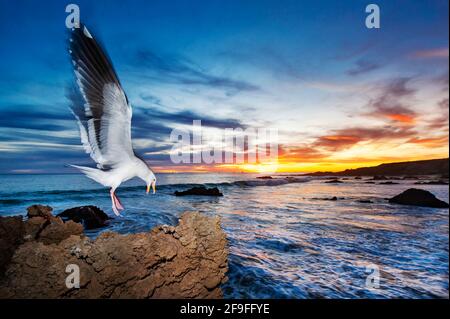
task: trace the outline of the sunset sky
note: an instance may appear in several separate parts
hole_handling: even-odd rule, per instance
[[[202,120],[205,135],[212,145],[215,137],[223,128],[276,128],[279,132],[279,148],[278,171],[283,172],[333,171],[390,162],[448,157],[449,84],[448,1],[213,1],[14,1],[0,0],[0,153],[0,173],[47,173],[76,172],[65,164],[93,164],[80,145],[76,123],[69,111],[66,93],[73,77],[66,46],[65,5],[73,2],[80,6],[82,19],[107,50],[133,108],[133,141],[137,150],[157,172],[202,171],[265,171],[257,165],[178,165],[170,162],[169,153],[175,144],[168,139],[173,128],[189,130],[193,120]],[[365,28],[365,5],[374,2],[381,7],[381,29]]]

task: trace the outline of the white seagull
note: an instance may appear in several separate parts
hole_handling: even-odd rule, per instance
[[[122,182],[137,177],[145,181],[147,188],[145,192],[149,193],[151,186],[155,194],[156,177],[145,161],[137,156],[133,149],[131,139],[131,125],[132,111],[131,106],[123,90],[111,63],[106,54],[84,25],[71,31],[69,42],[69,51],[72,61],[78,89],[71,93],[71,109],[77,120],[80,132],[81,141],[85,150],[96,163],[98,168],[93,168],[73,165],[87,176],[106,187],[110,187],[110,194],[114,213],[119,216],[119,211],[124,209],[115,191]]]

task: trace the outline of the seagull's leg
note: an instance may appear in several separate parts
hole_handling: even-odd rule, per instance
[[[120,200],[116,194],[114,193],[113,193],[115,200],[116,207],[120,210],[124,210],[124,208],[120,201]]]
[[[110,194],[112,203],[112,207],[113,211],[115,214],[115,215],[120,216],[120,214],[116,206],[115,199],[114,189],[112,188],[111,187]]]

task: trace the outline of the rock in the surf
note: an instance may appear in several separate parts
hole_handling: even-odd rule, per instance
[[[65,210],[57,215],[57,216],[62,218],[65,221],[71,220],[77,223],[81,223],[86,230],[94,229],[106,226],[110,218],[99,208],[95,206],[90,205],[88,206],[84,206],[76,207]]]
[[[344,183],[344,182],[337,179],[333,179],[331,180],[325,181],[325,183],[329,183],[333,184],[338,183]]]
[[[185,191],[178,191],[174,192],[175,196],[188,196],[192,195],[203,196],[223,196],[223,195],[217,187],[209,188],[204,187],[206,186],[197,186],[199,187],[194,187],[189,189]]]
[[[39,217],[48,218],[52,217],[52,212],[53,208],[49,206],[41,205],[37,204],[39,205],[33,205],[28,207],[27,210],[27,216],[28,218]]]
[[[441,208],[449,208],[449,204],[436,198],[431,192],[424,190],[411,188],[398,195],[395,196],[389,199],[389,202],[398,204],[407,205],[411,205],[424,207]]]

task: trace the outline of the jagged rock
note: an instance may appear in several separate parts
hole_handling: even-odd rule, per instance
[[[370,200],[366,200],[362,199],[361,200],[357,200],[358,203],[372,203],[374,202]]]
[[[63,218],[64,221],[71,220],[77,223],[81,223],[85,229],[93,229],[102,227],[106,226],[109,219],[108,215],[102,211],[102,210],[95,206],[89,205],[91,206],[84,206],[76,207],[65,210],[56,216]]]
[[[23,222],[21,216],[16,216],[12,217],[0,217],[0,278],[4,272],[5,268],[9,263],[16,249],[19,245],[23,243],[23,237],[25,232]]]
[[[206,186],[200,186],[198,187],[194,187],[189,189],[185,191],[178,191],[174,192],[175,196],[186,196],[190,195],[209,196],[223,196],[223,195],[219,190],[217,187],[209,188],[204,187]]]
[[[28,241],[18,247],[8,266],[4,277],[0,282],[0,298],[220,298],[221,294],[220,284],[226,281],[228,251],[225,235],[221,228],[219,217],[210,217],[197,213],[185,213],[181,217],[177,226],[159,226],[146,233],[123,235],[112,232],[102,233],[95,241],[83,236],[73,235],[56,244],[47,245],[40,241]],[[66,267],[70,264],[78,265],[80,272],[80,289],[66,287]]]
[[[336,201],[339,199],[335,196],[328,198],[314,198],[312,199],[319,200],[332,201]]]
[[[399,183],[391,181],[387,181],[385,182],[380,182],[379,185],[394,185],[399,184]]]
[[[56,217],[51,214],[53,209],[49,206],[37,205],[33,205],[27,208],[27,212],[28,220],[23,223],[24,231],[23,239],[27,241],[37,240],[47,244],[58,243],[72,235],[81,235],[83,232],[83,226],[72,221],[64,222],[60,217]]]
[[[407,190],[400,194],[395,196],[389,200],[390,203],[394,203],[406,205],[410,205],[426,207],[439,208],[448,208],[449,204],[436,198],[433,194],[426,190],[416,189],[412,188]]]
[[[256,178],[260,179],[273,179],[273,177],[271,176],[261,176]]]
[[[74,221],[63,222],[61,218],[57,217],[52,217],[49,223],[45,224],[43,229],[41,230],[36,239],[46,244],[58,243],[72,235],[81,235],[83,232],[83,227],[81,224],[73,222]]]
[[[52,217],[52,212],[53,208],[49,206],[39,205],[33,205],[27,208],[27,216],[28,218],[39,217],[49,218]]]
[[[38,239],[39,236],[43,229],[50,223],[49,219],[47,219],[43,217],[34,217],[29,219],[24,223],[25,231],[24,239],[27,240],[34,240]]]

